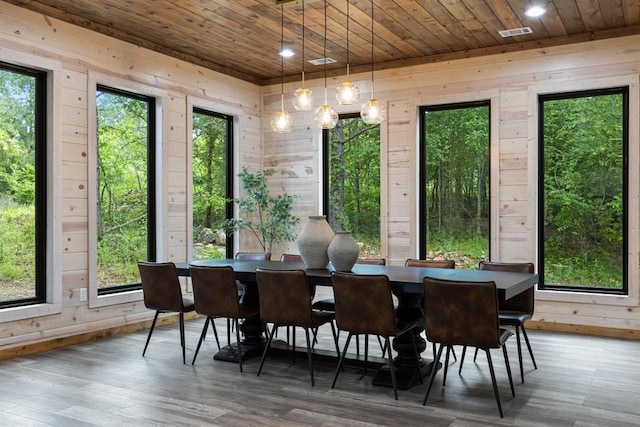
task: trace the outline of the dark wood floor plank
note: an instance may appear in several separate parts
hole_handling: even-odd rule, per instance
[[[510,340],[508,348],[516,389],[516,397],[512,399],[501,351],[492,352],[505,418],[499,419],[485,356],[480,354],[474,364],[472,351],[467,355],[462,374],[458,375],[459,361],[451,361],[446,387],[442,388],[442,371],[438,372],[427,406],[422,406],[426,384],[399,391],[399,401],[394,401],[391,389],[372,385],[373,368],[365,376],[361,368],[347,367],[339,378],[335,389],[330,389],[336,364],[316,361],[315,372],[316,386],[311,388],[306,359],[300,356],[293,365],[289,356],[268,357],[260,377],[256,376],[259,359],[250,359],[244,365],[244,374],[239,373],[237,364],[212,360],[217,349],[213,335],[207,339],[194,366],[182,364],[177,325],[164,325],[154,332],[146,357],[140,356],[147,335],[144,331],[0,362],[0,425],[57,426],[286,426],[522,426],[640,426],[640,342],[538,331],[529,332],[538,365],[535,371],[528,354],[524,352],[525,384],[520,383],[515,339]],[[187,322],[187,359],[192,358],[202,325],[202,318]],[[319,349],[333,350],[329,328],[320,335]],[[381,356],[377,341],[372,339],[370,345],[371,356]],[[225,321],[216,322],[222,341],[226,338]],[[303,333],[298,331],[298,345],[303,344]],[[430,344],[423,357],[431,358]],[[463,349],[455,349],[459,358]]]

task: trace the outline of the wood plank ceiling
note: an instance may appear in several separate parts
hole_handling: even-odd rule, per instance
[[[640,0],[540,0],[548,12],[540,18],[528,18],[523,12],[534,0],[374,0],[374,69],[382,69],[551,46],[640,33]],[[2,0],[40,13],[261,85],[277,83],[281,77],[280,60],[281,6],[271,0]],[[349,60],[352,73],[371,70],[371,0],[349,0]],[[328,76],[339,75],[346,73],[347,51],[347,0],[327,0],[327,23],[326,56],[335,59],[336,63],[326,65]],[[307,60],[323,58],[325,20],[324,1],[305,1],[305,76],[309,79],[323,76],[323,66],[311,65]],[[284,45],[294,50],[295,56],[284,60],[285,81],[300,80],[302,66],[302,0],[284,0]],[[534,33],[502,38],[497,31],[530,26]]]

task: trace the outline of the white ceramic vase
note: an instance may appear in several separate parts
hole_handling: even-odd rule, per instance
[[[327,250],[334,237],[334,233],[327,221],[325,216],[320,215],[309,216],[308,221],[299,235],[298,240],[298,250],[307,268],[312,269],[323,269],[327,268],[329,259]]]
[[[359,247],[349,231],[338,231],[328,248],[328,256],[335,270],[346,272],[351,271],[357,260],[359,255]]]

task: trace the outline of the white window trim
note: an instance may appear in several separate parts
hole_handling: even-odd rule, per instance
[[[156,98],[156,171],[156,210],[157,214],[156,229],[157,243],[156,254],[158,260],[162,260],[164,255],[164,238],[162,233],[164,220],[164,197],[163,160],[166,155],[162,142],[165,133],[162,117],[163,98],[168,96],[167,91],[151,86],[95,72],[89,72],[87,92],[88,102],[88,163],[89,167],[88,186],[88,227],[89,251],[88,255],[89,263],[89,285],[88,300],[90,308],[142,301],[143,297],[142,290],[128,291],[105,295],[98,295],[97,275],[97,178],[94,165],[97,161],[97,133],[96,100],[97,85],[101,85]]]
[[[0,309],[0,323],[62,313],[62,290],[61,235],[62,231],[61,200],[61,147],[61,136],[59,120],[60,112],[60,78],[62,67],[60,62],[8,49],[2,48],[3,61],[9,63],[47,72],[46,114],[47,126],[46,132],[47,180],[47,206],[46,255],[47,259],[46,274],[46,302],[19,307]]]
[[[239,133],[242,123],[243,117],[243,111],[239,108],[235,108],[228,105],[201,98],[191,96],[187,96],[187,122],[186,126],[187,142],[187,260],[192,261],[193,252],[193,184],[193,134],[192,130],[193,126],[193,109],[198,108],[215,113],[222,114],[232,117],[233,123],[233,139],[232,143],[233,155],[233,184],[234,192],[233,197],[238,197],[239,181],[236,171],[239,171]],[[239,241],[239,233],[234,233],[234,247],[238,249]],[[239,216],[238,206],[234,202],[234,218]]]
[[[640,217],[636,214],[640,208],[640,130],[636,124],[640,121],[640,87],[638,75],[619,76],[540,84],[529,87],[529,183],[538,182],[538,99],[539,95],[571,92],[629,86],[629,97],[628,162],[629,166],[628,183],[628,227],[626,231],[628,236],[628,295],[619,295],[574,291],[536,290],[536,299],[543,301],[570,302],[588,304],[637,307],[640,300]],[[536,232],[534,242],[538,243],[537,232],[538,217],[537,212],[538,189],[536,185],[529,185],[530,212],[535,212],[534,218],[536,226]]]

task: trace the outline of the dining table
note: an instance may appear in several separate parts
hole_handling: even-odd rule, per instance
[[[538,281],[538,274],[464,269],[451,269],[386,265],[354,264],[351,273],[362,275],[386,275],[389,279],[392,290],[398,301],[396,316],[399,322],[421,319],[420,325],[424,325],[423,303],[424,277],[467,282],[485,282],[492,281],[496,284],[499,300],[507,300],[536,285]],[[305,270],[310,284],[322,286],[331,286],[331,275],[334,270],[330,263],[324,269],[308,269],[303,262],[289,262],[227,259],[211,259],[194,261],[176,262],[179,276],[189,276],[189,266],[232,266],[236,279],[246,286],[242,298],[248,301],[259,299],[256,282],[256,268],[262,268],[276,270]],[[392,346],[397,355],[394,359],[394,367],[398,389],[407,389],[422,380],[417,375],[415,355],[410,335],[395,338]],[[258,316],[245,320],[241,326],[244,337],[242,343],[244,359],[261,355],[266,341],[264,334],[264,325]],[[381,366],[372,380],[375,385],[391,386],[391,376],[387,367]],[[419,355],[427,348],[426,341],[422,336],[425,327],[415,327],[413,333]],[[228,346],[219,351],[213,358],[220,360],[237,361],[236,354],[228,354],[234,350]],[[434,367],[433,361],[421,356],[420,360],[421,376],[427,376]]]

